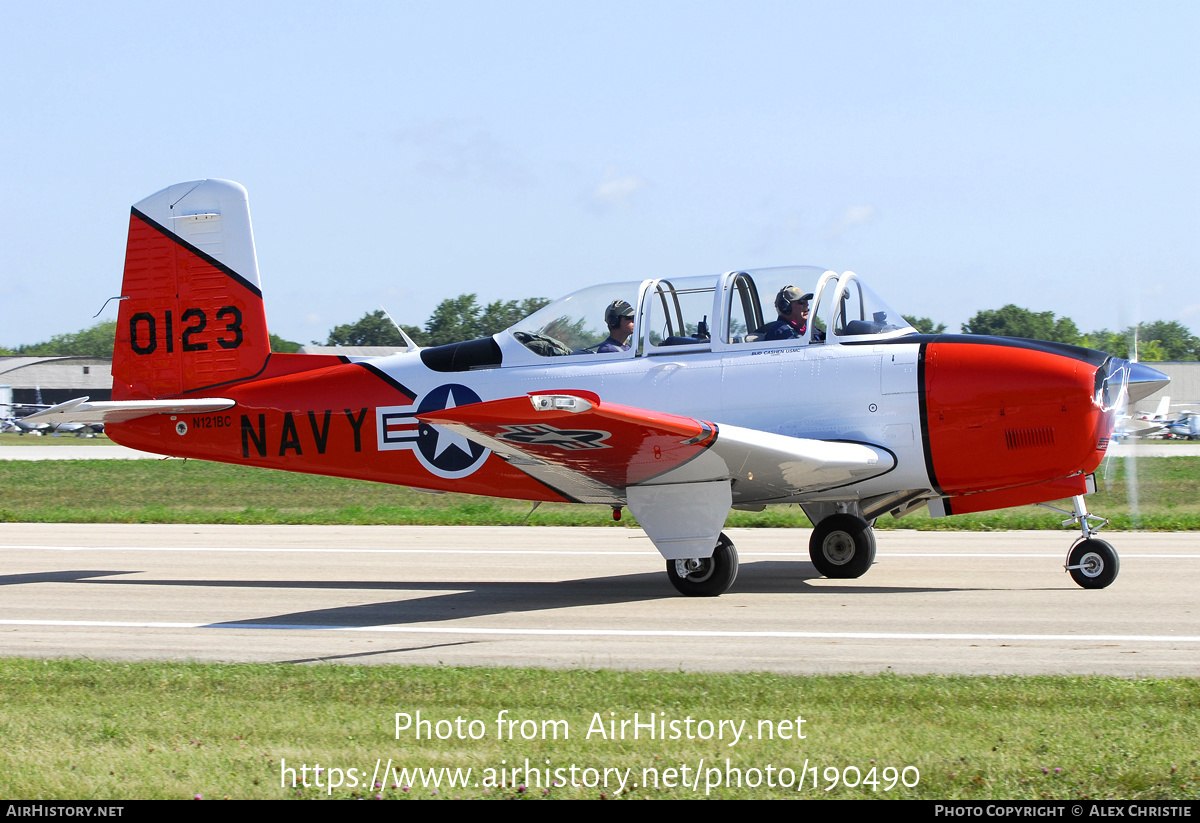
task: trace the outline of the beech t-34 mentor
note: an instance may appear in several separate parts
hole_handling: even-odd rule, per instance
[[[83,397],[38,414],[38,418],[104,422],[113,441],[156,453],[500,497],[628,507],[665,559],[670,582],[685,595],[719,595],[737,576],[737,552],[721,529],[731,508],[756,511],[773,504],[799,503],[815,525],[809,547],[812,563],[827,578],[858,578],[873,564],[875,519],[926,507],[936,517],[1070,498],[1081,536],[1069,550],[1066,568],[1081,587],[1102,588],[1116,577],[1119,559],[1084,506],[1120,407],[1159,388],[1168,378],[1153,369],[1085,349],[1030,340],[917,333],[855,274],[800,267],[633,280],[584,289],[550,304],[494,337],[370,358],[271,353],[245,189],[229,181],[207,180],[172,185],[132,208],[113,366],[113,401],[90,403]],[[777,309],[811,288],[812,322],[795,323],[791,339],[766,340]]]

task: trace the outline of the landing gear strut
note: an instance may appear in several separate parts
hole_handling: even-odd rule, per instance
[[[667,560],[666,564],[668,577],[675,588],[684,595],[713,597],[721,594],[728,590],[735,580],[738,572],[738,557],[735,546],[725,534],[721,533],[716,546],[711,557],[673,560]]]
[[[828,516],[817,524],[810,540],[810,557],[813,564],[820,573],[828,578],[842,579],[857,578],[863,575],[875,561],[876,545],[873,529],[867,521],[860,517],[845,512]]]
[[[1071,547],[1064,567],[1079,586],[1088,589],[1099,589],[1107,587],[1116,579],[1120,568],[1119,557],[1111,544],[1094,536],[1109,521],[1087,512],[1085,500],[1081,494],[1072,498],[1072,511],[1042,504],[1043,507],[1071,515],[1062,525],[1079,525],[1083,535]]]

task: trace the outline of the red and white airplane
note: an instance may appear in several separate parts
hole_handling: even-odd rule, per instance
[[[273,353],[270,349],[246,192],[232,181],[208,180],[175,184],[132,207],[114,358],[112,402],[74,400],[37,414],[40,419],[105,423],[110,438],[133,448],[170,455],[533,501],[566,501],[629,508],[665,559],[670,582],[685,595],[720,595],[735,581],[738,553],[721,529],[731,508],[758,511],[768,505],[798,503],[815,525],[809,548],[814,567],[829,578],[860,577],[875,556],[874,519],[889,512],[897,517],[925,505],[935,517],[1071,498],[1082,536],[1069,551],[1066,567],[1080,586],[1099,589],[1113,582],[1120,562],[1083,503],[1109,442],[1118,408],[1165,385],[1165,374],[1091,350],[1030,340],[917,333],[856,275],[803,267],[742,271],[698,277],[654,277],[593,287],[568,295],[493,337],[371,358]],[[768,341],[759,330],[775,319],[775,297],[790,285],[814,293],[812,319],[797,339]],[[610,333],[604,315],[616,300],[631,304],[635,329],[628,349],[597,353]]]

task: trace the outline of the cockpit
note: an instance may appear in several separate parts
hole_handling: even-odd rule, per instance
[[[902,316],[891,309],[853,272],[837,273],[817,267],[783,267],[730,272],[717,275],[608,283],[583,289],[553,302],[501,333],[496,339],[509,336],[540,357],[580,356],[604,360],[699,351],[719,351],[835,344],[894,337],[917,333]],[[776,296],[788,286],[813,295],[811,313],[803,327],[793,322],[794,336],[785,340],[765,340],[764,329],[777,319]],[[626,301],[635,308],[634,328],[627,350],[606,351],[611,331],[605,323],[606,309],[615,301]]]

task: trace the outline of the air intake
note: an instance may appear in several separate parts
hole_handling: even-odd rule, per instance
[[[1049,447],[1054,446],[1054,430],[1052,426],[1026,429],[1011,429],[1006,431],[1006,442],[1008,450]]]

